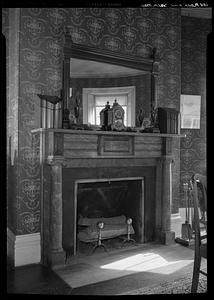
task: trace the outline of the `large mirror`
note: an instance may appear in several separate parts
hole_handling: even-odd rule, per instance
[[[70,128],[70,123],[86,124],[90,126],[100,126],[100,111],[106,106],[107,100],[111,106],[115,100],[123,107],[125,112],[124,123],[125,127],[134,127],[139,126],[138,116],[140,111],[143,110],[144,116],[148,118],[151,116],[151,112],[156,106],[156,81],[158,73],[158,62],[155,57],[155,51],[152,51],[151,56],[147,59],[120,54],[91,47],[75,44],[73,43],[69,34],[65,34],[64,59],[63,98],[63,107],[64,111],[63,118],[63,128]]]

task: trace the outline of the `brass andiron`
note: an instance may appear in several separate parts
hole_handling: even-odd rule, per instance
[[[132,242],[136,243],[136,241],[132,238],[130,236],[131,229],[132,219],[130,218],[128,218],[126,222],[127,224],[127,238],[123,240],[122,248],[126,242]]]
[[[97,244],[93,247],[92,252],[92,253],[97,249],[95,248],[102,247],[103,247],[106,252],[107,252],[106,246],[102,243],[102,240],[101,231],[104,227],[104,222],[100,221],[97,223],[98,231],[98,239]]]

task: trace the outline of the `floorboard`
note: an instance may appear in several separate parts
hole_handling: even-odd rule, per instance
[[[184,247],[179,244],[174,244],[170,246],[158,245],[150,245],[146,244],[142,247],[134,247],[127,249],[122,249],[113,253],[97,253],[88,257],[71,260],[70,264],[63,268],[52,270],[39,264],[18,267],[13,270],[9,269],[7,273],[7,293],[16,294],[34,294],[85,295],[114,295],[127,292],[145,286],[149,286],[167,279],[174,280],[172,279],[192,272],[192,267],[194,251],[188,247]],[[129,265],[128,267],[123,263],[122,267],[118,266],[118,260],[130,259],[128,257],[142,258],[144,254],[143,261],[135,263],[126,261]],[[148,255],[148,262],[145,261],[145,255]],[[203,260],[204,265],[207,260]]]

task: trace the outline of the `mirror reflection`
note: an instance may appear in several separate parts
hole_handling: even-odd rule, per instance
[[[132,127],[139,126],[138,121],[136,117],[141,108],[143,109],[146,117],[150,117],[151,107],[151,77],[150,73],[142,70],[107,63],[103,63],[95,61],[75,58],[70,58],[70,68],[69,95],[68,108],[70,112],[70,119],[72,118],[79,123],[100,126],[100,112],[105,106],[108,101],[111,107],[115,99],[122,106],[125,112],[124,121],[124,125]]]

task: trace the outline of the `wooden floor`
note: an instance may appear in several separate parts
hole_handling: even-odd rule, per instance
[[[8,268],[7,277],[7,293],[12,294],[57,294],[62,295],[66,294],[77,295],[80,288],[82,287],[72,288],[53,271],[46,267],[39,264],[34,265],[30,265],[26,266],[18,267],[13,270]],[[181,252],[186,253],[190,253],[187,255],[193,256],[193,251],[177,244],[172,248],[174,252],[173,256],[176,258],[176,254],[177,252],[177,257],[181,257]],[[134,273],[136,274],[126,276],[126,287],[127,291],[133,289],[133,286],[136,282],[135,277],[137,278],[139,273]],[[147,285],[154,284],[154,280],[160,280],[161,276],[162,275],[158,274],[151,273],[146,277]],[[106,283],[111,285],[111,281],[115,283],[120,289],[124,290],[122,283],[120,288],[116,282],[122,282],[120,278],[113,278],[113,280],[107,280]],[[84,289],[84,294],[91,290],[92,284],[81,288]],[[97,284],[97,288],[106,288],[104,282],[103,282]],[[178,273],[182,271],[179,269]],[[174,271],[173,276],[176,275]]]
[[[70,294],[72,293],[72,289],[54,272],[50,269],[40,264],[33,264],[31,265],[23,266],[12,269],[8,268],[7,275],[7,294],[60,294],[58,295]]]
[[[132,246],[131,248],[120,251],[116,251],[108,254],[104,252],[94,257],[90,257],[77,261],[71,265],[56,271],[64,281],[74,288],[73,293],[80,295],[117,295],[129,293],[131,291],[143,288],[149,288],[154,285],[160,286],[165,282],[174,282],[186,276],[192,276],[193,268],[194,252],[188,247],[184,247],[176,243],[169,245],[162,245],[153,243],[142,244],[137,247]],[[203,260],[203,268],[207,262]]]

